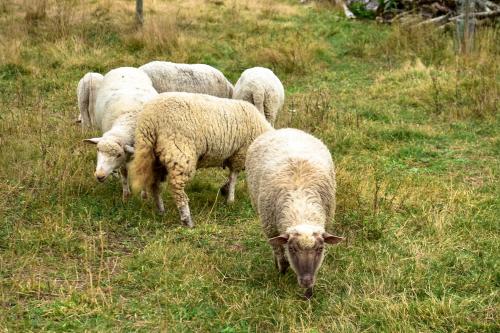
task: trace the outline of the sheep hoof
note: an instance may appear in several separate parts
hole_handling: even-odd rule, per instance
[[[148,198],[148,193],[146,191],[142,190],[141,193],[141,197],[144,201],[145,200]]]
[[[307,288],[304,294],[304,298],[308,300],[310,300],[312,298],[313,294],[313,288]]]
[[[228,185],[227,183],[225,184],[220,188],[220,192],[222,196],[227,197],[229,193]]]
[[[128,191],[124,191],[122,194],[122,200],[123,202],[127,202],[129,198],[131,193]]]
[[[183,223],[183,225],[189,228],[193,228],[194,226],[194,224],[191,218],[189,217],[190,218],[182,219],[181,218],[181,222]]]

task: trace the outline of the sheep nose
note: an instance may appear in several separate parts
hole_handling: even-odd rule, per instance
[[[100,182],[103,182],[105,180],[106,176],[102,175],[96,175],[96,179]]]
[[[306,288],[310,288],[313,284],[313,276],[311,275],[306,275],[301,277],[300,276],[299,282],[300,286]]]

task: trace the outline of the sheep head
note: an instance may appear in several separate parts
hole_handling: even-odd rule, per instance
[[[316,276],[324,258],[324,244],[336,244],[344,238],[332,235],[324,231],[322,227],[307,225],[300,225],[289,228],[287,232],[276,237],[269,239],[269,243],[274,246],[283,246],[288,261],[291,267],[297,276],[298,282],[301,287],[311,289],[314,285],[316,280]]]
[[[85,142],[97,145],[97,166],[94,175],[99,182],[103,182],[113,171],[125,164],[131,154],[133,154],[134,148],[128,144],[121,145],[111,138],[104,138],[99,138],[84,139]]]

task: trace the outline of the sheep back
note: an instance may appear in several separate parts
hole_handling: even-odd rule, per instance
[[[158,94],[153,87],[150,79],[144,72],[136,68],[128,67],[121,67],[110,71],[105,75],[96,99],[95,117],[97,126],[104,132],[108,131],[113,125],[118,117],[128,113],[133,117],[141,110],[144,103]]]
[[[170,163],[183,163],[193,165],[197,168],[216,167],[228,166],[236,170],[244,169],[244,164],[247,148],[256,137],[272,128],[263,116],[250,103],[200,94],[174,92],[176,93],[162,93],[156,98],[145,104],[144,109],[139,116],[136,130],[135,147],[135,156],[131,169],[134,189],[148,188],[153,178],[153,156],[163,155],[162,162],[166,166]],[[140,155],[147,159],[142,164]]]
[[[233,86],[225,77],[222,72],[211,66],[203,64],[183,64],[161,61],[153,61],[138,68],[142,70],[151,78],[154,87],[159,93],[168,92],[185,92],[205,94],[226,98],[231,98],[233,93]]]
[[[283,85],[277,76],[269,69],[261,67],[254,67],[244,71],[236,84],[234,89],[233,98],[247,101],[255,105],[259,111],[263,113],[268,121],[272,124],[274,124],[277,114],[283,107],[285,95]]]
[[[281,214],[291,206],[291,200],[295,200],[297,195],[304,197],[303,206],[304,210],[312,209],[308,213],[310,218],[308,222],[323,227],[325,222],[333,216],[335,207],[335,174],[334,165],[328,148],[318,139],[302,131],[295,129],[281,129],[261,135],[251,144],[247,152],[246,165],[247,183],[253,207],[258,212],[266,234],[268,238],[278,236],[299,221],[290,221],[290,219],[283,219]],[[315,204],[319,205],[321,209],[314,208]]]

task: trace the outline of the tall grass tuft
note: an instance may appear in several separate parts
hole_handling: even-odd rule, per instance
[[[404,27],[400,26],[394,28],[389,37],[382,48],[389,59],[414,59],[422,62],[429,70],[427,79],[422,82],[427,88],[417,87],[422,93],[421,99],[427,101],[428,109],[447,119],[469,117],[483,118],[493,116],[498,113],[500,92],[498,75],[500,59],[499,44],[499,30],[495,27],[483,27],[477,30],[475,48],[468,54],[457,53],[452,38],[446,31],[442,31],[432,27]]]
[[[476,36],[476,49],[466,57],[456,56],[451,35],[431,30],[413,30],[414,35],[400,27],[384,26],[333,15],[327,0],[305,6],[294,0],[225,0],[145,1],[145,27],[136,30],[134,0],[0,0],[0,332],[61,331],[109,331],[282,332],[498,332],[498,286],[499,136],[498,98],[499,30],[481,27]],[[332,152],[337,172],[336,215],[326,229],[347,237],[345,242],[329,250],[319,275],[313,300],[304,301],[293,272],[280,276],[274,268],[271,251],[246,191],[244,172],[239,178],[234,205],[226,206],[217,193],[227,176],[227,170],[199,170],[187,190],[198,227],[188,230],[179,225],[176,207],[165,190],[166,215],[158,216],[151,202],[134,197],[122,203],[120,183],[115,178],[98,184],[92,174],[96,163],[96,149],[82,143],[82,139],[101,134],[97,131],[82,130],[73,123],[78,113],[76,94],[77,81],[88,71],[106,72],[120,66],[137,66],[155,59],[214,65],[234,83],[244,69],[255,66],[272,67],[286,88],[286,105],[278,115],[276,127],[297,127],[321,138]]]
[[[311,69],[316,58],[316,54],[323,49],[321,44],[309,39],[299,31],[294,34],[287,34],[281,42],[275,43],[271,46],[260,49],[255,53],[251,60],[256,63],[269,67],[276,71],[289,74],[293,73],[298,75],[302,75],[306,73]]]
[[[35,24],[39,21],[45,19],[47,15],[48,0],[40,0],[36,1],[24,0],[25,14],[25,21],[29,24]]]
[[[138,28],[135,32],[131,33],[126,40],[128,46],[133,49],[143,49],[151,53],[159,53],[167,55],[170,55],[180,47],[181,31],[178,26],[177,19],[177,15],[165,15],[163,16],[158,16],[148,17],[145,21],[143,26]]]

